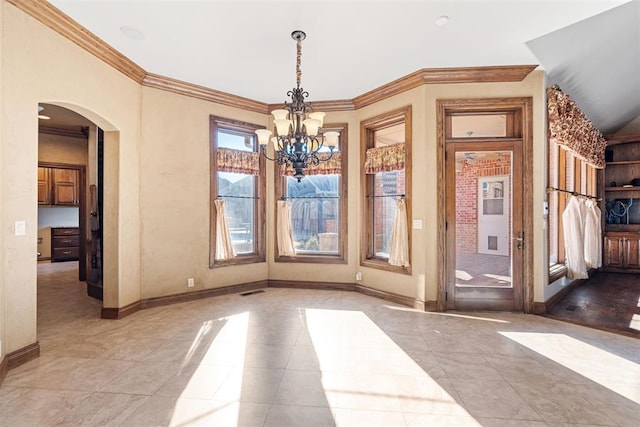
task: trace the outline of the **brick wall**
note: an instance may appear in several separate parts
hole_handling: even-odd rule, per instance
[[[511,171],[511,155],[506,153],[496,155],[484,160],[477,159],[457,160],[456,175],[456,241],[458,253],[477,253],[477,236],[478,208],[477,204],[478,190],[478,177],[510,175]]]

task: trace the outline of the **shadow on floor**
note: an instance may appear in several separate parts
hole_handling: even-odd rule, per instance
[[[608,273],[599,273],[578,286],[551,308],[547,315],[556,319],[619,333],[629,336],[640,338],[640,275],[634,274]]]

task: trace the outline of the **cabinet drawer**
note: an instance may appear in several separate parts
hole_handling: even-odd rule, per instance
[[[53,248],[52,259],[55,260],[63,260],[78,259],[78,247],[69,247],[67,248]]]
[[[79,236],[75,235],[77,236],[57,236],[53,238],[53,242],[52,243],[54,247],[54,248],[67,247],[75,247],[79,246]]]
[[[64,236],[75,235],[79,235],[79,229],[77,228],[52,228],[52,232],[53,236]]]

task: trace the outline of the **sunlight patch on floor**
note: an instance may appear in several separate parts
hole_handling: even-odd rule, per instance
[[[571,337],[564,334],[516,332],[499,332],[499,333],[532,350],[593,381],[635,402],[640,404],[640,365],[631,361]]]
[[[396,411],[434,414],[461,417],[467,425],[480,425],[438,382],[431,377],[381,329],[365,313],[358,311],[343,311],[324,309],[306,309],[306,324],[322,373],[322,385],[329,407],[334,411],[338,411],[342,408],[365,411]],[[335,425],[345,425],[338,416]]]
[[[385,305],[385,307],[392,310],[401,311],[407,311],[411,312],[420,313],[426,316],[439,316],[459,318],[469,319],[499,323],[503,323],[507,324],[512,322],[505,320],[486,317],[482,317],[470,315],[466,315],[453,313],[441,312],[432,312],[419,310],[406,307],[393,306]]]
[[[506,276],[493,274],[485,273],[483,276],[500,281],[505,282],[510,284],[511,282],[511,278],[510,276]]]
[[[216,320],[225,323],[210,344],[189,379],[175,404],[171,419],[170,426],[181,426],[204,422],[224,422],[224,425],[238,425],[240,413],[240,406],[238,402],[242,391],[242,369],[246,352],[248,330],[250,313],[247,312]],[[214,392],[224,381],[227,386],[230,377],[231,365],[235,365],[237,369],[232,374],[237,381],[228,388],[229,392],[223,400],[214,403],[203,399],[212,397]],[[198,348],[203,345],[203,337],[212,329],[212,324],[210,320],[203,324],[189,351],[190,358]],[[226,361],[229,365],[228,370],[222,368]]]
[[[473,276],[466,272],[467,271],[460,270],[456,270],[456,278],[460,280],[468,281],[473,279]]]

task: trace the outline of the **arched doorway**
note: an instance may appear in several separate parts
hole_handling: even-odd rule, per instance
[[[103,213],[105,206],[112,212],[117,211],[118,199],[118,155],[119,133],[112,124],[86,108],[62,102],[44,101],[39,104],[39,114],[49,118],[39,118],[38,195],[39,259],[43,259],[40,233],[50,236],[46,243],[51,263],[75,262],[77,266],[75,277],[86,288],[86,295],[103,300],[105,293],[107,297],[99,307],[118,306],[118,272],[117,255],[117,217],[107,219]],[[54,212],[53,220],[41,222],[40,211]],[[67,271],[67,278],[73,277],[66,268],[57,268]],[[61,221],[60,227],[50,221]]]

